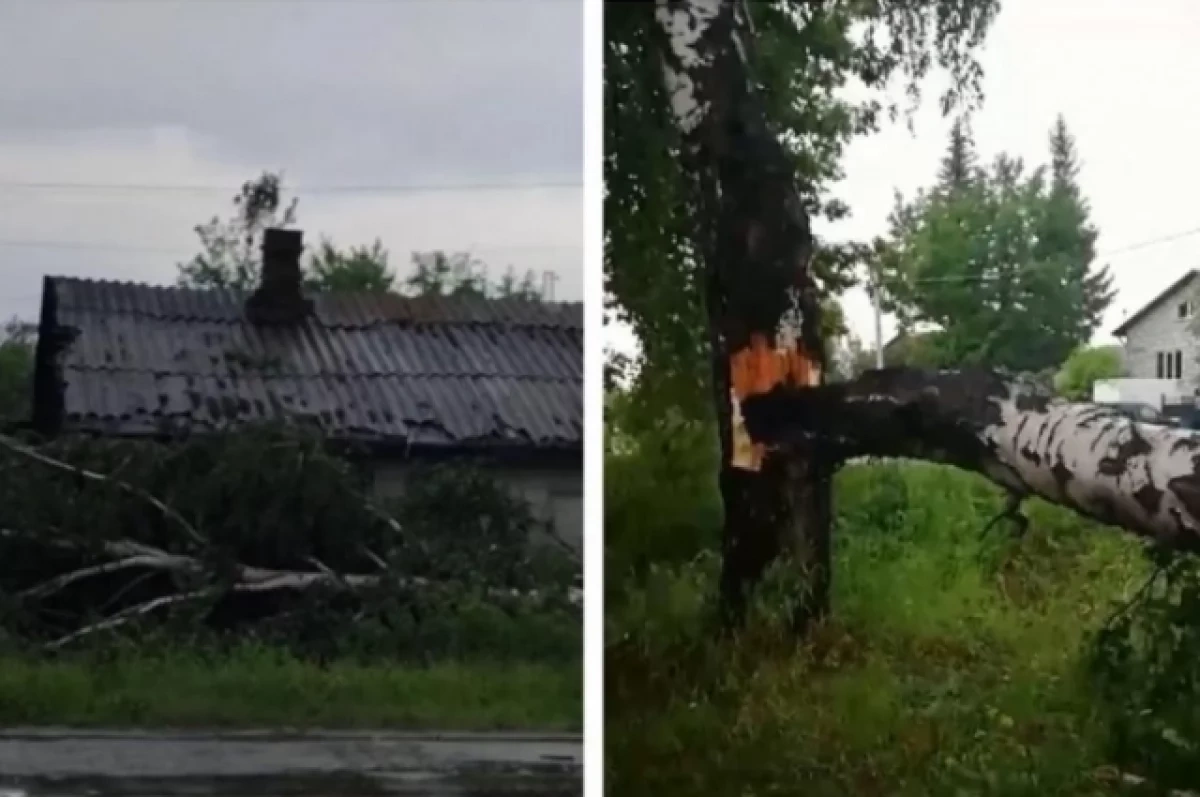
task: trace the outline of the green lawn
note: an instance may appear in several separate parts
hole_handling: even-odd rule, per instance
[[[1105,719],[1084,667],[1091,636],[1113,609],[1114,602],[1140,585],[1147,566],[1130,537],[1044,505],[1032,506],[1032,530],[1021,542],[1007,538],[1004,528],[981,540],[980,531],[1000,503],[994,489],[975,477],[932,465],[851,466],[838,477],[834,617],[802,645],[783,631],[779,597],[788,594],[785,572],[765,588],[746,631],[733,640],[717,640],[712,624],[717,556],[711,552],[659,564],[621,590],[609,589],[606,665],[606,781],[611,794],[824,796],[1096,795],[1120,793],[1105,758]],[[627,528],[618,538],[636,539]]]
[[[84,658],[49,661],[0,657],[0,724],[126,727],[241,727],[433,729],[440,730],[578,730],[582,724],[582,671],[578,665],[499,663],[440,663],[424,667],[402,664],[307,663],[273,651],[249,647],[210,658],[191,653],[122,653],[102,661]]]

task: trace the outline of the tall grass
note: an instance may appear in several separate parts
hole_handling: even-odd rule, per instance
[[[609,552],[609,563],[628,563],[622,576],[610,569],[606,640],[606,763],[611,794],[988,795],[1113,794],[1121,787],[1108,758],[1110,721],[1086,669],[1094,635],[1120,600],[1140,587],[1149,570],[1135,540],[1044,504],[1026,507],[1033,523],[1024,538],[1015,540],[1002,522],[984,537],[980,532],[1001,507],[1000,495],[982,479],[950,469],[914,463],[850,465],[837,477],[833,617],[801,644],[789,636],[779,608],[790,585],[786,566],[770,573],[743,632],[731,639],[717,639],[714,630],[716,512],[701,521],[689,510],[683,524],[664,519],[672,507],[635,511],[629,502],[652,501],[653,490],[610,486],[608,515],[627,526],[609,530],[611,543],[635,549]],[[630,463],[610,460],[606,481],[623,480]],[[700,467],[694,468],[694,490],[713,491]],[[664,524],[672,544],[643,542]]]
[[[51,661],[10,656],[0,657],[0,723],[7,725],[38,725],[232,728],[253,727],[469,730],[577,730],[581,727],[582,673],[578,664],[465,661],[445,661],[423,666],[406,663],[335,661],[321,664],[296,658],[282,650],[247,643],[217,655],[182,649],[149,650],[133,646],[101,656],[78,656]]]

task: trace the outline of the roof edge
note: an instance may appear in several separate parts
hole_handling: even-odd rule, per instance
[[[1187,283],[1200,276],[1200,269],[1190,269],[1130,316],[1114,329],[1112,333],[1115,337],[1124,337],[1128,331],[1168,298],[1185,287]]]

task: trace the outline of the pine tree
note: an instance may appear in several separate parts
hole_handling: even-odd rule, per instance
[[[947,152],[942,161],[938,176],[938,186],[946,192],[960,191],[970,185],[977,173],[977,157],[972,133],[966,121],[960,117],[952,124]]]

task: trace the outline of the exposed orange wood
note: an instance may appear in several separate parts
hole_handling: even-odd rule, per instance
[[[819,384],[819,366],[806,352],[800,340],[789,346],[770,347],[764,334],[753,334],[749,345],[733,353],[730,358],[730,373],[732,397],[732,463],[734,467],[757,471],[760,467],[766,448],[751,441],[745,430],[739,404],[748,397],[767,392],[778,385],[809,386]]]

